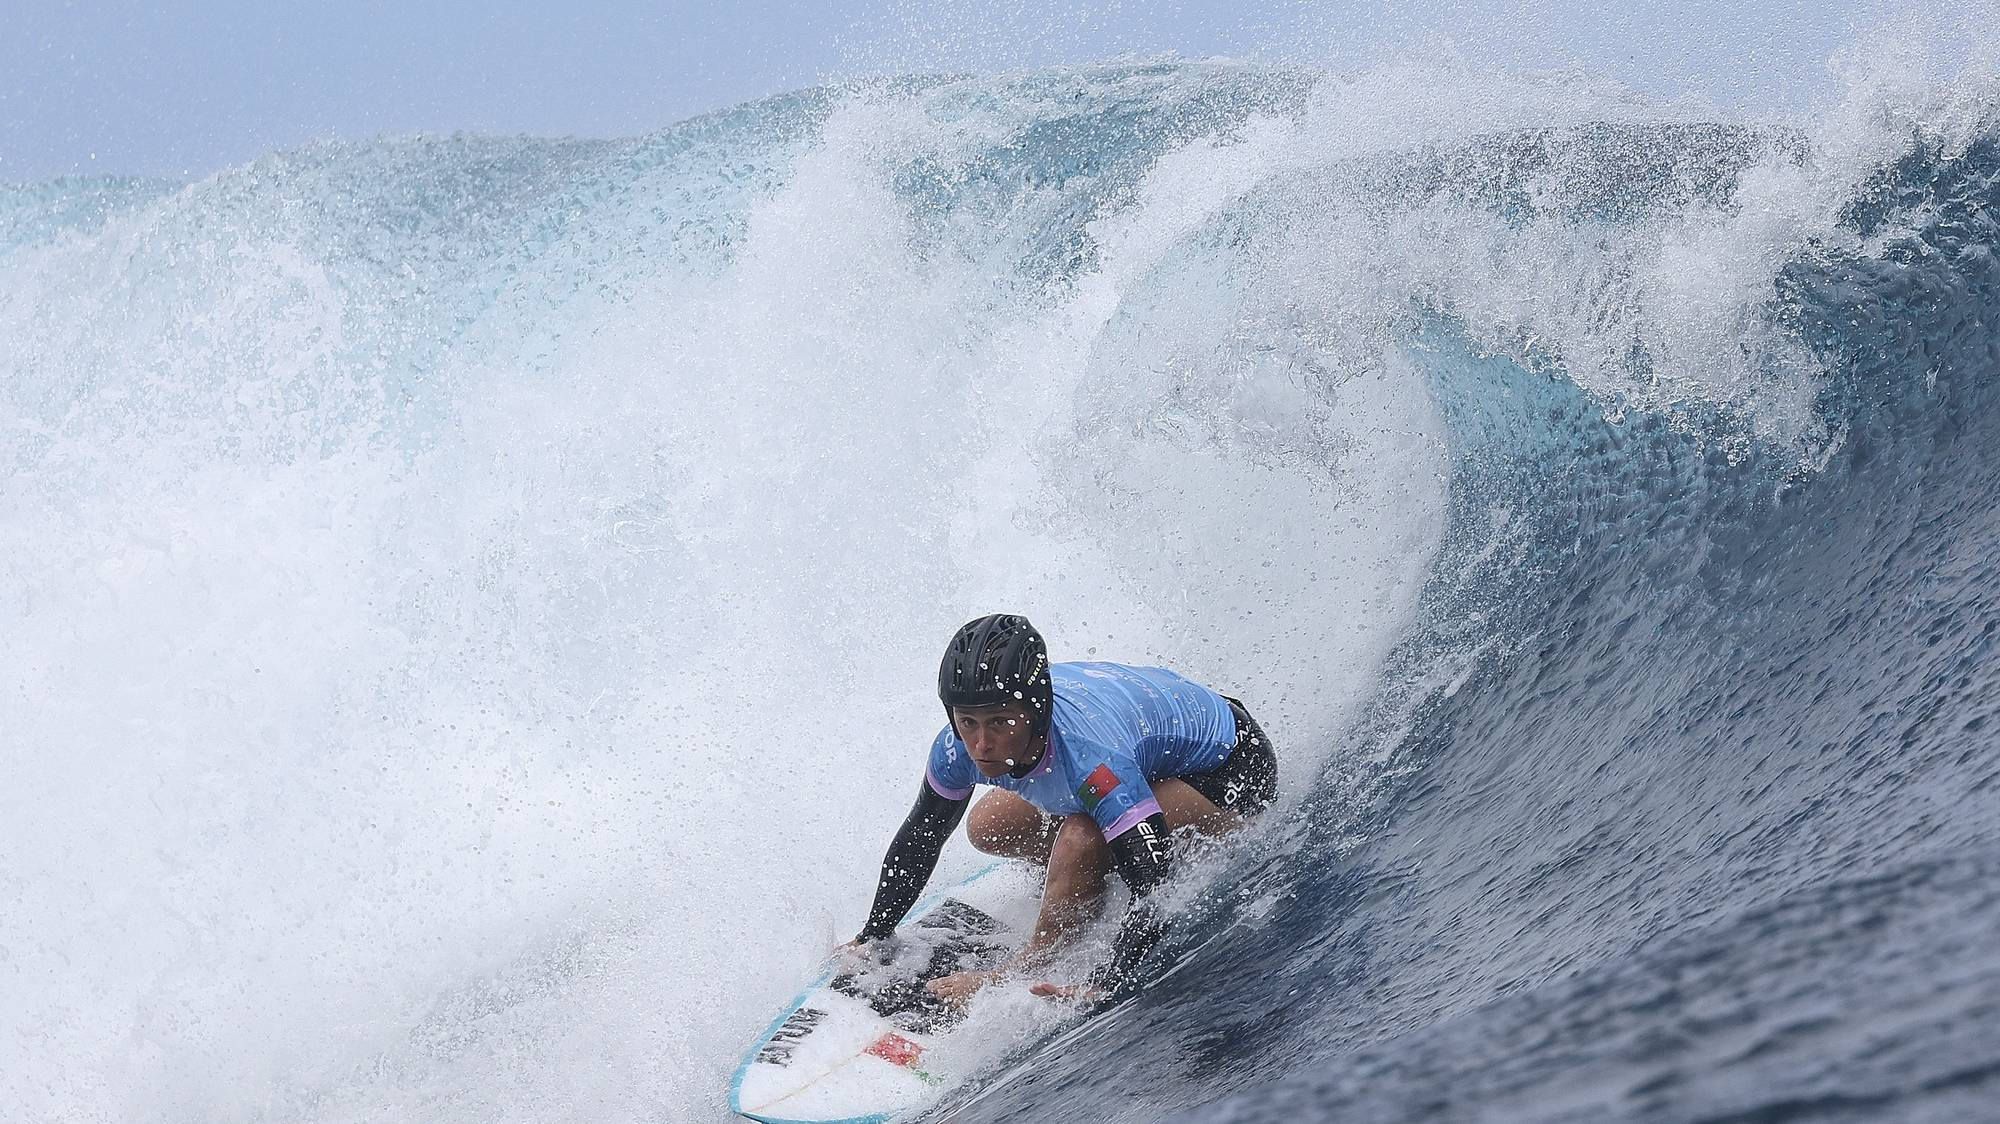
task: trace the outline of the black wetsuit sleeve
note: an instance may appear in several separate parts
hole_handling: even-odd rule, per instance
[[[884,857],[881,876],[867,923],[858,939],[864,942],[889,936],[920,895],[935,868],[943,846],[964,815],[970,799],[952,800],[938,794],[927,781],[921,782],[918,797]]]
[[[1105,991],[1120,991],[1140,982],[1136,972],[1164,930],[1164,919],[1151,899],[1153,890],[1166,880],[1171,870],[1164,816],[1155,812],[1109,842],[1114,864],[1131,891],[1131,905],[1114,940],[1111,960],[1092,973],[1091,984]]]

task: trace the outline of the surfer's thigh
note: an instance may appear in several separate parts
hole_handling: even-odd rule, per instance
[[[1244,818],[1234,811],[1220,807],[1209,797],[1178,777],[1153,782],[1152,789],[1170,832],[1188,829],[1207,837],[1218,837],[1237,830],[1245,824]]]
[[[1256,817],[1274,802],[1277,794],[1277,760],[1268,739],[1252,717],[1232,700],[1238,727],[1237,742],[1222,763],[1206,771],[1181,775],[1177,780],[1207,800],[1210,806],[1245,820]]]
[[[979,799],[968,812],[967,837],[979,851],[1001,857],[1021,859],[1047,864],[1051,847],[1060,823],[1020,796],[1004,790],[996,790]]]

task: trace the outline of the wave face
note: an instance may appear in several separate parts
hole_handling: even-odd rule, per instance
[[[425,137],[299,149],[187,186],[70,180],[0,196],[0,558],[0,751],[9,765],[0,964],[21,1000],[0,1005],[0,1094],[34,1119],[717,1119],[736,1052],[860,915],[938,719],[927,689],[936,637],[995,605],[1029,612],[1063,656],[1167,663],[1245,698],[1282,745],[1283,811],[1191,887],[1182,968],[1128,1006],[1040,1048],[1050,1016],[1020,995],[983,998],[947,1110],[964,1119],[1966,1119],[2000,1079],[2000,855],[1990,717],[1995,606],[2000,92],[1864,76],[1825,118],[1785,126],[1720,123],[1579,82],[1526,82],[1441,63],[1340,76],[1239,65],[1156,64],[896,83],[775,98],[624,143]]]
[[[1561,295],[1593,306],[1587,366],[1531,274],[1505,298],[1535,310],[1511,337],[1441,301],[1405,337],[1452,435],[1450,512],[1414,629],[1389,660],[1378,722],[1350,732],[1407,778],[1368,803],[1330,772],[1308,802],[1306,843],[1249,876],[1281,889],[1264,917],[1239,924],[1106,1027],[989,1092],[965,1118],[994,1119],[1060,1102],[1060,1119],[1292,1120],[1959,1120],[1987,1114],[1999,1075],[2000,958],[1983,935],[2000,923],[2000,760],[1995,741],[2000,394],[2000,115],[1989,87],[1948,137],[1912,127],[1902,150],[1870,161],[1749,277],[1706,260],[1693,278],[1591,272]],[[1506,248],[1544,236],[1650,243],[1668,258],[1747,231],[1775,167],[1817,175],[1818,147],[1703,128],[1594,126],[1488,137],[1449,156],[1402,161],[1388,208],[1420,208],[1453,191]],[[1696,285],[1684,320],[1628,320],[1659,282]],[[1367,837],[1343,861],[1331,828]],[[1722,344],[1741,355],[1704,368]]]

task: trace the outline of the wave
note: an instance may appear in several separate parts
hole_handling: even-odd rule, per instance
[[[1995,171],[1992,91],[1960,82],[1910,104],[1865,87],[1823,125],[1720,122],[1574,79],[1529,81],[1430,59],[1347,76],[1244,64],[1147,63],[805,91],[619,142],[427,136],[301,148],[179,188],[63,183],[0,199],[0,459],[2,753],[22,787],[0,830],[18,903],[0,933],[25,999],[0,1018],[17,1051],[0,1091],[41,1117],[256,1119],[716,1116],[735,1047],[854,923],[937,716],[923,689],[933,637],[998,604],[1030,613],[1063,655],[1167,663],[1245,697],[1283,743],[1285,814],[1233,860],[1219,934],[1168,981],[1022,1069],[978,1072],[945,1106],[965,1116],[1266,1118],[1304,1114],[1679,1118],[1808,1106],[1919,1117],[1979,1091],[1989,972],[1971,955],[1945,977],[1910,967],[1991,929],[1984,673]],[[1877,1058],[1862,1029],[1894,1017],[1908,1046]],[[1032,1043],[1040,1023],[997,1020],[992,1034]]]

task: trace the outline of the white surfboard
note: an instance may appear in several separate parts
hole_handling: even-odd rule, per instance
[[[1012,953],[1027,938],[1039,901],[1039,880],[1019,864],[995,863],[914,907],[898,929],[894,960],[862,971],[830,970],[801,992],[750,1048],[730,1087],[730,1108],[739,1115],[768,1124],[876,1124],[926,1104],[941,1091],[945,1080],[925,1067],[926,1054],[958,1021],[957,1015],[930,996],[922,984],[950,972],[990,967]]]

